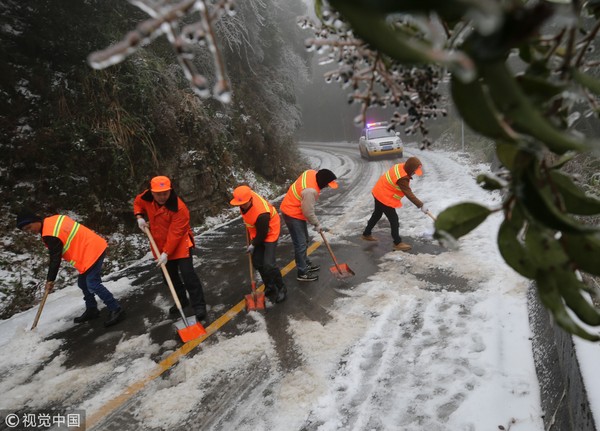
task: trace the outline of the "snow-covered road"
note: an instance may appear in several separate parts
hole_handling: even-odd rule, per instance
[[[119,340],[115,353],[100,364],[67,367],[60,340],[49,337],[71,325],[69,318],[81,305],[76,285],[51,295],[44,318],[56,322],[33,332],[27,330],[35,309],[0,323],[0,409],[32,409],[49,406],[85,409],[89,417],[102,410],[129,385],[148,380],[128,408],[128,417],[99,421],[94,429],[196,429],[243,430],[285,431],[290,430],[492,430],[502,426],[513,431],[543,430],[537,381],[533,362],[526,303],[527,281],[512,271],[498,254],[495,237],[501,216],[495,215],[460,241],[460,249],[429,254],[418,250],[421,243],[431,246],[432,221],[406,200],[399,212],[403,239],[416,247],[412,253],[391,252],[388,223],[383,218],[373,232],[381,243],[355,246],[374,205],[369,189],[393,161],[366,162],[360,159],[355,144],[307,143],[301,147],[312,168],[329,168],[339,176],[340,189],[324,191],[317,213],[329,229],[333,248],[352,248],[354,259],[378,257],[378,271],[362,283],[348,284],[329,305],[315,304],[327,313],[328,319],[287,318],[285,329],[292,339],[298,363],[289,367],[267,329],[270,316],[251,312],[246,330],[235,336],[215,334],[216,339],[187,356],[159,378],[147,379],[157,363],[152,358],[159,348],[146,334]],[[404,156],[417,155],[423,163],[424,175],[412,182],[413,191],[434,214],[454,203],[470,200],[497,207],[501,197],[478,188],[474,176],[489,167],[469,165],[467,159],[438,151],[422,151],[410,146]],[[131,280],[124,278],[108,283],[108,287],[120,295],[131,290]],[[206,394],[229,394],[221,399],[207,399]]]

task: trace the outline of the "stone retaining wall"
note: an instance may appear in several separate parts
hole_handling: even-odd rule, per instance
[[[545,413],[544,418],[545,431],[597,431],[583,382],[572,337],[563,330],[555,325],[550,312],[543,307],[539,300],[535,287],[532,285],[529,290],[528,297],[529,318],[533,336],[532,342],[535,366],[540,386],[542,408]]]

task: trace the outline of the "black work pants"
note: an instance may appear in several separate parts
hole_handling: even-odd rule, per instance
[[[170,260],[166,263],[166,267],[178,297],[183,306],[190,303],[197,314],[206,311],[206,303],[204,297],[203,288],[199,278],[195,271],[191,254],[189,257]]]
[[[394,244],[398,244],[402,242],[402,240],[399,234],[399,219],[395,208],[385,205],[375,198],[374,199],[375,207],[371,217],[368,222],[363,234],[367,236],[371,234],[374,227],[381,218],[384,213],[390,223],[391,233]]]
[[[265,290],[277,292],[278,289],[282,288],[284,284],[280,269],[279,268],[276,263],[276,251],[277,241],[273,242],[268,242],[257,245],[254,250],[252,256],[252,260],[254,267],[258,270],[265,285]]]

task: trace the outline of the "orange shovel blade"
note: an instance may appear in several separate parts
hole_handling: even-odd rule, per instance
[[[207,333],[204,327],[198,322],[194,324],[178,330],[180,337],[184,343],[200,337]]]
[[[347,278],[355,275],[354,271],[350,269],[350,268],[347,264],[343,263],[330,267],[331,274],[332,273],[336,278],[340,279]]]
[[[264,292],[258,292],[245,295],[246,307],[247,311],[257,310],[261,310],[265,309],[265,297]]]

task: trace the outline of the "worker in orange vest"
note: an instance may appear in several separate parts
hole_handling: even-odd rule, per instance
[[[328,169],[320,169],[319,171],[307,170],[290,186],[280,206],[283,217],[291,237],[294,248],[294,255],[297,268],[297,281],[318,281],[318,276],[314,273],[320,269],[319,265],[313,264],[307,255],[307,251],[309,238],[307,226],[308,221],[319,233],[322,229],[315,212],[315,205],[322,190],[327,187],[338,189],[337,176]]]
[[[396,164],[380,177],[378,181],[372,189],[372,193],[374,197],[375,207],[373,212],[362,235],[362,239],[369,241],[378,241],[372,234],[372,230],[384,213],[390,223],[392,239],[394,243],[393,250],[407,251],[413,248],[408,244],[403,242],[399,233],[399,221],[396,209],[402,206],[401,199],[405,196],[425,214],[428,212],[423,203],[413,193],[410,186],[410,181],[413,175],[422,175],[422,165],[420,160],[416,157],[409,157],[405,163]]]
[[[74,318],[74,323],[81,323],[99,317],[99,312],[94,294],[98,296],[105,304],[109,312],[108,319],[103,323],[106,328],[123,320],[125,316],[123,309],[108,289],[102,284],[101,273],[108,242],[93,231],[65,215],[54,215],[43,219],[30,211],[20,213],[17,217],[17,228],[33,234],[41,234],[41,239],[49,250],[50,259],[45,288],[50,292],[53,288],[62,259],[73,264],[79,273],[77,282],[84,295],[86,310],[81,316]]]
[[[206,318],[207,312],[202,284],[194,269],[192,254],[194,246],[194,240],[190,225],[190,214],[186,205],[173,189],[169,178],[165,176],[156,176],[151,179],[149,188],[135,197],[133,205],[133,209],[139,226],[142,231],[149,228],[161,255],[155,255],[158,265],[165,265],[172,282],[181,305],[185,308],[189,303],[193,307],[198,323]],[[173,315],[178,313],[177,305],[173,305],[169,310],[169,314]]]
[[[279,268],[276,263],[276,251],[277,243],[280,233],[280,218],[278,212],[272,205],[246,185],[242,185],[233,190],[233,198],[230,202],[231,205],[238,206],[246,227],[250,242],[247,248],[246,252],[250,254],[254,267],[258,270],[265,285],[265,294],[271,301],[278,303],[285,300],[287,291]]]

